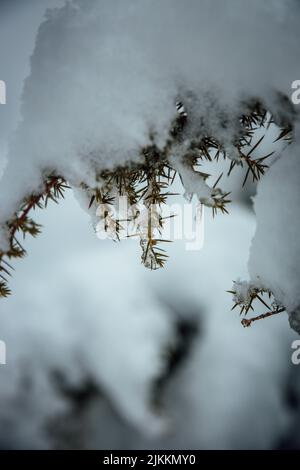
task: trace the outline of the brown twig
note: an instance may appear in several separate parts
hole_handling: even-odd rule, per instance
[[[254,321],[260,320],[277,314],[281,313],[286,310],[284,308],[280,308],[280,309],[274,311],[270,311],[260,315],[256,317],[254,317],[247,319],[245,318],[241,320],[241,324],[245,327],[250,327]]]

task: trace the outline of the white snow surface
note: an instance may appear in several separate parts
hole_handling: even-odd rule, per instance
[[[221,0],[189,0],[188,4],[179,0],[99,0],[74,0],[66,3],[64,7],[48,10],[46,19],[40,26],[31,60],[30,74],[24,85],[20,125],[9,146],[7,167],[1,181],[0,196],[0,221],[7,220],[25,195],[38,188],[43,173],[55,170],[76,185],[82,181],[93,184],[97,170],[138,160],[141,147],[149,144],[149,130],[155,132],[157,145],[164,145],[175,111],[176,98],[187,91],[192,91],[197,98],[191,112],[196,126],[204,118],[206,128],[229,147],[241,98],[259,97],[265,100],[270,108],[276,108],[275,91],[290,95],[292,82],[299,74],[299,31],[298,18],[300,6],[295,0],[264,2],[260,0],[232,0],[225,2]],[[225,133],[221,125],[224,110],[232,121]]]

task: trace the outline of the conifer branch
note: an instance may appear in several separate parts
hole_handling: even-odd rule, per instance
[[[246,168],[243,186],[250,175],[254,181],[260,180],[268,167],[267,162],[274,152],[254,158],[264,137],[263,136],[256,140],[256,131],[263,128],[267,130],[274,119],[261,103],[256,101],[243,104],[245,111],[238,120],[236,137],[231,146],[236,153],[232,156],[222,142],[205,129],[205,123],[201,123],[192,140],[190,136],[190,116],[183,99],[179,99],[176,104],[177,114],[170,126],[169,136],[164,147],[159,147],[155,142],[155,134],[150,134],[150,144],[140,150],[140,162],[109,170],[105,170],[96,175],[97,187],[91,188],[83,181],[81,185],[89,197],[88,209],[103,207],[98,215],[106,232],[116,241],[120,239],[119,235],[122,230],[121,220],[112,215],[117,196],[126,196],[133,207],[142,202],[147,210],[148,227],[146,229],[140,221],[137,232],[142,250],[142,263],[151,270],[164,266],[167,256],[164,249],[160,248],[159,243],[170,241],[160,239],[166,218],[162,217],[161,208],[174,193],[169,191],[178,173],[182,179],[179,169],[172,164],[174,151],[181,154],[183,165],[201,180],[210,196],[206,197],[198,196],[199,202],[211,208],[214,217],[218,212],[228,214],[227,206],[230,202],[229,192],[225,192],[218,186],[224,174],[222,172],[212,186],[207,185],[211,175],[203,171],[203,163],[217,162],[221,159],[230,159],[229,175],[237,165]],[[45,179],[42,191],[36,194],[32,194],[24,200],[18,212],[3,227],[7,231],[9,248],[5,251],[0,251],[0,298],[10,294],[6,279],[11,275],[12,267],[7,260],[24,257],[26,252],[19,240],[17,234],[37,236],[42,228],[30,216],[32,209],[46,207],[50,200],[57,203],[68,187],[64,178],[52,174]],[[287,121],[280,131],[277,141],[282,139],[290,142],[292,138],[292,125]],[[141,214],[137,208],[131,216],[131,221],[137,221]],[[252,307],[252,300],[248,306],[242,306],[242,312],[247,313]],[[258,298],[258,290],[253,298]],[[223,127],[227,126],[225,117]]]
[[[7,260],[15,258],[21,258],[26,255],[26,251],[17,237],[18,233],[22,233],[23,238],[28,234],[35,238],[41,231],[41,226],[29,217],[30,212],[36,208],[46,208],[49,200],[58,203],[58,199],[64,196],[64,190],[68,188],[68,187],[65,181],[62,177],[52,175],[45,179],[42,192],[38,194],[34,194],[24,200],[18,212],[15,213],[13,218],[6,223],[6,231],[8,234],[8,244],[9,248],[5,251],[0,251],[0,297],[6,297],[10,294],[10,290],[7,285],[7,276],[11,276],[11,272],[13,268]]]
[[[283,312],[287,309],[274,300],[270,305],[264,300],[263,295],[267,294],[269,301],[273,295],[271,291],[265,288],[255,286],[250,283],[243,281],[235,281],[234,284],[233,289],[228,291],[227,292],[233,295],[234,304],[231,310],[233,310],[237,307],[241,308],[240,309],[240,314],[246,316],[241,320],[241,324],[245,327],[250,327],[255,321],[264,319]],[[267,312],[258,315],[250,318],[245,318],[249,311],[253,311],[254,309],[253,305],[255,300],[267,308]]]

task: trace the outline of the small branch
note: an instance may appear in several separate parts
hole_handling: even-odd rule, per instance
[[[260,315],[256,317],[253,317],[249,319],[244,318],[243,320],[242,318],[241,324],[245,327],[250,327],[254,321],[260,320],[277,314],[281,313],[286,310],[283,308],[281,308],[275,311],[270,311]]]
[[[23,234],[23,238],[27,233],[35,237],[40,231],[40,225],[28,218],[30,211],[36,207],[46,207],[48,199],[55,201],[61,196],[63,197],[63,190],[67,188],[65,180],[61,177],[52,175],[45,180],[44,184],[44,188],[42,192],[25,199],[20,209],[15,214],[13,219],[7,222],[9,236],[8,240],[9,244],[9,249],[6,251],[0,251],[0,276],[2,280],[0,280],[0,297],[5,297],[11,293],[6,284],[7,280],[5,276],[10,274],[7,268],[13,269],[5,258],[21,258],[26,254],[26,250],[21,245],[17,238],[17,232],[20,230]],[[42,203],[44,199],[44,205]]]
[[[10,226],[11,230],[9,240],[11,246],[15,238],[16,233],[21,225],[24,223],[29,213],[42,199],[48,195],[58,182],[64,183],[63,178],[56,176],[52,176],[49,181],[45,183],[44,190],[43,192],[37,195],[31,197],[29,201],[23,210],[22,210],[20,215],[15,218],[16,223],[12,223]]]

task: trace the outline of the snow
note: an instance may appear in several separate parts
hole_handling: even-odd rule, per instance
[[[249,305],[249,304],[251,300],[251,296],[252,286],[246,281],[237,280],[236,282],[235,280],[232,288],[235,293],[233,296],[233,300],[234,304],[236,303],[239,305],[245,306]]]
[[[286,306],[291,326],[300,333],[299,270],[299,138],[283,152],[259,183],[254,205],[257,220],[248,212],[232,203],[229,216],[205,217],[205,242],[201,252],[187,252],[179,241],[168,246],[170,259],[163,271],[152,273],[142,268],[135,240],[119,244],[98,240],[92,228],[96,220],[78,208],[77,201],[86,208],[90,199],[78,189],[57,207],[51,204],[44,213],[37,211],[35,218],[45,226],[44,233],[35,240],[25,240],[28,256],[18,263],[10,285],[14,294],[0,303],[1,338],[7,345],[7,365],[0,368],[0,447],[51,448],[57,444],[49,430],[61,420],[77,432],[80,446],[98,448],[274,448],[293,426],[298,430],[299,424],[289,408],[284,392],[291,380],[298,398],[300,389],[290,371],[291,342],[297,336],[290,330],[284,313],[242,329],[237,313],[231,312],[232,300],[227,292],[234,279],[247,279],[250,272],[250,285],[270,288],[278,302]],[[54,168],[76,186],[82,180],[93,186],[96,171],[140,159],[139,150],[149,142],[149,130],[155,130],[158,146],[165,143],[179,94],[191,119],[190,139],[199,120],[232,151],[231,158],[236,158],[231,142],[240,108],[240,100],[259,95],[278,116],[282,106],[276,99],[274,89],[289,95],[291,82],[299,75],[299,3],[293,0],[266,2],[189,0],[189,4],[175,0],[71,1],[63,8],[50,11],[38,34],[23,94],[21,116],[16,135],[11,134],[18,117],[19,91],[28,66],[23,57],[21,74],[14,73],[16,94],[6,122],[1,114],[0,175],[7,162],[0,184],[0,221],[6,221],[26,193],[39,189],[42,173]],[[189,353],[162,390],[162,409],[158,411],[152,403],[154,385],[166,368],[166,351],[173,347],[176,324],[182,318],[199,326]],[[73,405],[59,390],[53,377],[58,371],[76,390],[89,379],[96,384],[98,393],[69,424],[68,419]],[[173,162],[183,178],[186,194],[195,193],[201,198],[209,198],[207,187],[183,166],[180,157],[184,147],[174,150]],[[13,46],[32,48],[34,32],[40,20],[45,1],[36,14],[29,40]],[[226,191],[241,185],[237,179],[222,182]],[[225,108],[230,125],[226,131],[220,126]],[[239,294],[246,298],[248,283],[240,282]],[[5,250],[5,232],[0,228],[0,246]],[[221,162],[213,172],[218,176],[226,164]],[[246,268],[250,245],[249,274]],[[6,134],[11,136],[8,149]]]
[[[80,420],[79,446],[101,448],[270,448],[284,435],[291,421],[282,391],[288,381],[290,346],[293,336],[284,317],[268,320],[245,330],[240,325],[238,316],[230,311],[232,304],[230,296],[226,291],[232,279],[246,275],[247,252],[255,229],[254,217],[236,206],[230,217],[206,218],[204,248],[197,252],[185,252],[183,242],[170,243],[170,259],[164,270],[153,273],[141,267],[136,242],[128,240],[118,244],[97,239],[89,228],[89,218],[70,194],[58,207],[51,203],[46,211],[37,211],[36,218],[46,228],[36,240],[28,239],[26,246],[30,255],[19,264],[11,283],[14,295],[2,301],[0,307],[1,337],[7,343],[8,365],[0,369],[0,428],[6,430],[6,439],[12,446],[48,448],[56,445],[47,430],[59,420],[67,427],[71,404],[58,390],[53,379],[54,372],[58,370],[69,384],[79,388],[89,377],[102,393],[86,404],[82,415],[75,416],[75,434],[76,420]],[[180,318],[199,324],[200,331],[195,336],[190,352],[161,393],[163,407],[159,414],[151,404],[153,384],[165,369],[165,350],[174,343],[174,325]]]
[[[256,216],[257,228],[250,250],[249,269],[251,279],[254,285],[263,285],[272,291],[277,302],[286,307],[291,325],[299,334],[299,319],[300,293],[299,289],[300,269],[299,265],[300,255],[299,232],[300,228],[299,215],[300,200],[299,181],[300,168],[299,149],[299,124],[295,130],[295,142],[286,148],[279,159],[275,161],[258,185],[257,194],[254,199],[254,208]]]
[[[271,2],[232,0],[226,3],[220,0],[213,4],[207,0],[190,0],[188,6],[179,0],[143,0],[89,1],[75,0],[60,8],[54,8],[48,11],[46,20],[40,26],[31,60],[30,74],[25,83],[22,100],[21,121],[15,136],[11,140],[6,171],[1,181],[0,197],[1,221],[7,220],[25,195],[39,188],[43,174],[54,169],[74,185],[83,181],[93,187],[97,171],[140,160],[140,149],[149,143],[150,130],[154,135],[158,146],[164,145],[175,113],[178,96],[186,97],[187,111],[191,117],[190,138],[201,121],[203,128],[221,141],[226,148],[230,148],[241,109],[241,100],[259,96],[278,115],[283,112],[282,104],[276,100],[275,90],[289,96],[292,81],[299,75],[298,47],[299,33],[297,16],[300,6],[295,0]],[[221,127],[225,117],[228,123],[228,128]]]

